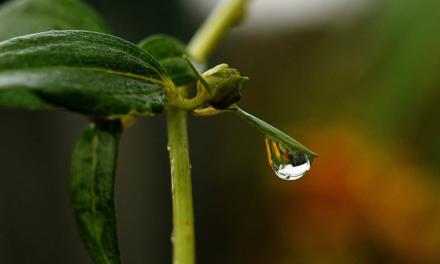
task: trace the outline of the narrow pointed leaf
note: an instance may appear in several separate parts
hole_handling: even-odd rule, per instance
[[[312,158],[317,156],[317,154],[309,149],[299,142],[278,129],[258,118],[244,111],[237,106],[233,106],[229,108],[229,109],[255,127],[265,135],[265,136],[275,140],[281,142],[291,149],[296,149],[301,151],[308,155]]]
[[[114,194],[115,174],[118,150],[118,146],[121,129],[120,121],[106,121],[91,123],[88,128],[84,131],[75,147],[71,163],[70,176],[70,188],[72,201],[75,215],[81,236],[85,245],[89,252],[95,264],[116,264],[120,263],[120,257],[118,245],[114,199]]]
[[[154,35],[147,38],[140,42],[138,46],[149,53],[155,58],[156,58],[169,75],[176,86],[181,86],[196,81],[197,78],[191,68],[183,57],[184,55],[189,56],[186,51],[185,45],[178,40],[172,37],[164,35]],[[204,69],[203,65],[199,63],[195,65],[200,66],[200,70]]]
[[[152,56],[131,43],[116,37],[107,34],[87,31],[71,30],[64,31],[52,31],[34,34],[11,39],[0,43],[0,102],[2,106],[27,108],[25,103],[30,100],[29,109],[33,109],[38,98],[49,105],[67,109],[88,115],[109,118],[118,118],[129,114],[136,115],[148,115],[161,112],[166,102],[165,86],[172,84],[170,79],[166,72]],[[14,92],[25,94],[25,102],[17,102],[13,105],[5,103]]]
[[[81,0],[11,0],[0,5],[0,40],[4,40],[22,35],[52,30],[71,29],[78,29],[105,32],[109,32],[103,22],[91,8]]]

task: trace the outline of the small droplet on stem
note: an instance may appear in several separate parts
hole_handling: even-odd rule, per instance
[[[284,180],[296,180],[302,177],[309,170],[311,166],[311,162],[310,158],[306,153],[302,152],[297,149],[292,149],[277,141],[267,137],[266,136],[265,140],[268,159],[270,165],[278,177]]]

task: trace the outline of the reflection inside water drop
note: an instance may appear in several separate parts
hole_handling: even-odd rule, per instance
[[[307,154],[295,149],[291,149],[281,143],[276,141],[269,138],[265,138],[266,147],[267,151],[268,159],[270,165],[278,177],[285,180],[295,180],[300,178],[311,168],[310,159]]]

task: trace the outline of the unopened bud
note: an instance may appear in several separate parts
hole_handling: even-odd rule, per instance
[[[208,102],[211,105],[215,108],[220,110],[227,109],[231,105],[240,100],[241,96],[241,92],[247,83],[249,79],[248,77],[242,77],[239,72],[235,69],[230,67],[226,64],[221,64],[201,74],[211,88],[211,96]],[[202,85],[200,82],[198,85]]]

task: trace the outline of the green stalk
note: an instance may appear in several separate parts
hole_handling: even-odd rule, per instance
[[[168,142],[169,156],[171,169],[172,191],[173,215],[173,264],[195,264],[195,243],[191,177],[191,168],[188,147],[187,118],[187,112],[170,106],[167,110]],[[242,16],[247,0],[222,0],[217,7],[201,27],[187,46],[188,52],[195,58],[202,61],[206,60],[208,56],[213,50],[215,46],[224,35],[230,27],[239,22]]]
[[[211,54],[215,47],[231,27],[239,23],[242,19],[244,15],[248,0],[222,0],[194,35],[187,47],[189,54],[196,59],[204,62],[210,54]]]
[[[191,171],[188,147],[187,118],[186,111],[169,107],[167,111],[168,139],[168,146],[171,169],[172,191],[173,213],[173,230],[172,239],[174,247],[173,248],[174,264],[191,264],[195,263],[195,245],[194,228],[191,179]]]

